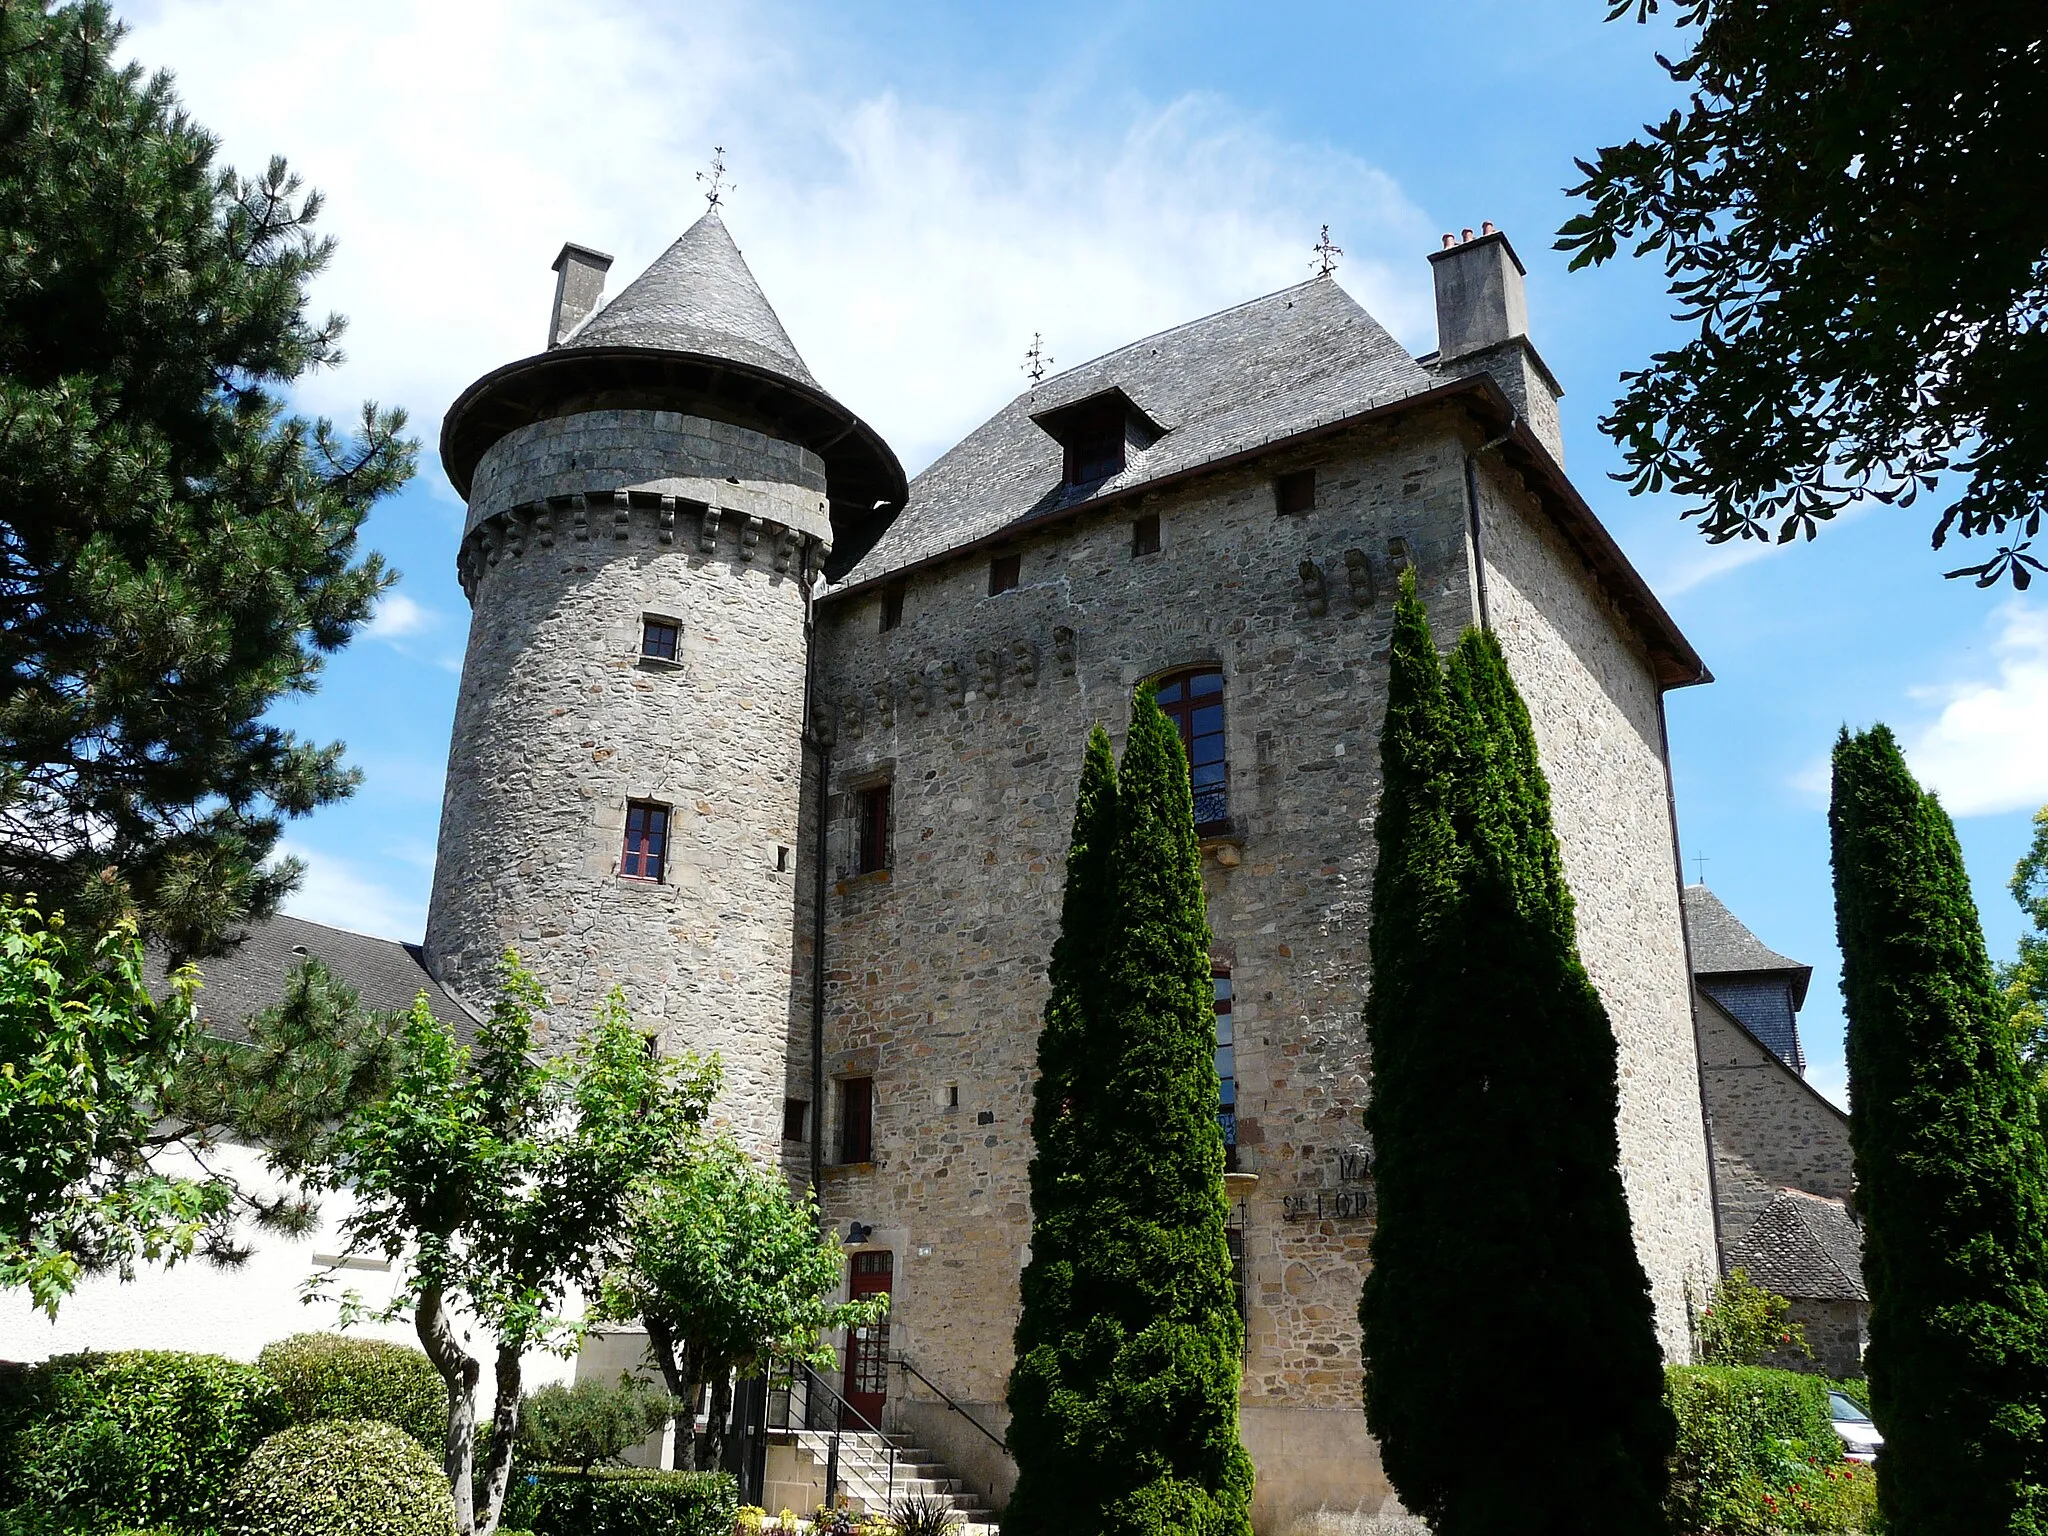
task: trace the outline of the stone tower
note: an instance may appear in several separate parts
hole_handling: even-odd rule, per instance
[[[500,952],[515,946],[550,991],[553,1029],[578,1032],[614,983],[665,1048],[718,1052],[727,1073],[720,1114],[757,1154],[777,1153],[785,1078],[811,590],[833,544],[862,545],[905,498],[904,472],[881,438],[816,384],[713,209],[607,306],[597,307],[609,258],[572,244],[562,252],[548,348],[480,378],[449,409],[440,443],[444,467],[469,504],[457,567],[473,611],[452,742],[425,945],[432,974],[475,1005],[488,1000]]]

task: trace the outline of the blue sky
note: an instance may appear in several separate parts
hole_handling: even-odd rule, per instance
[[[1886,720],[1956,813],[1994,955],[2011,952],[2020,917],[2002,886],[2048,791],[2048,607],[1941,580],[1926,508],[1868,511],[1797,549],[1707,548],[1665,502],[1632,499],[1605,475],[1618,460],[1595,426],[1622,372],[1676,337],[1657,268],[1636,263],[1569,275],[1549,236],[1571,212],[1572,158],[1628,135],[1675,100],[1650,54],[1674,46],[1668,26],[1604,22],[1605,0],[1415,3],[806,4],[796,0],[660,5],[180,0],[129,7],[131,55],[177,73],[186,101],[241,166],[280,152],[329,197],[326,225],[342,246],[315,299],[351,316],[348,366],[305,383],[303,408],[347,416],[364,397],[407,406],[427,449],[418,483],[372,516],[367,539],[406,574],[370,632],[332,662],[320,693],[279,712],[312,737],[344,740],[367,779],[356,798],[294,825],[288,839],[311,872],[292,909],[326,922],[413,939],[421,932],[467,608],[452,575],[461,511],[431,451],[446,404],[476,374],[538,348],[563,239],[614,252],[616,289],[702,209],[693,175],[722,143],[736,183],[727,220],[814,372],[886,434],[913,473],[1017,390],[1022,350],[1037,330],[1061,365],[1303,277],[1320,224],[1346,252],[1339,279],[1415,351],[1434,345],[1427,256],[1440,232],[1494,220],[1528,264],[1531,335],[1562,382],[1568,468],[1713,668],[1717,682],[1670,699],[1685,858],[1769,944],[1817,968],[1804,1023],[1815,1083],[1840,1098],[1843,1072],[1825,816],[1825,756],[1839,727]]]

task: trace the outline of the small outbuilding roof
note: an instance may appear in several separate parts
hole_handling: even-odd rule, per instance
[[[1795,1008],[1803,1007],[1813,968],[1772,950],[1754,935],[1703,882],[1683,888],[1684,911],[1694,974],[1700,977],[1784,974],[1792,984]]]
[[[1842,1203],[1792,1189],[1781,1189],[1747,1230],[1726,1252],[1727,1269],[1741,1268],[1754,1283],[1790,1299],[1869,1301],[1869,1295],[1861,1268],[1861,1231]]]
[[[197,1002],[205,1031],[221,1039],[245,1039],[247,1019],[282,1001],[290,974],[311,957],[318,960],[356,991],[364,1011],[405,1011],[423,991],[435,1016],[467,1039],[477,1022],[471,1011],[429,974],[419,945],[357,933],[281,914],[249,926],[232,941],[225,953],[197,961],[204,983]],[[165,969],[159,959],[150,967],[152,988],[161,983]]]

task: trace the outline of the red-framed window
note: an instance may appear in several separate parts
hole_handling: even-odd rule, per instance
[[[658,881],[663,877],[669,833],[670,808],[657,802],[628,801],[625,836],[619,872],[625,877]]]
[[[891,786],[885,783],[860,790],[857,797],[857,826],[856,873],[864,874],[887,869],[889,865],[891,825]]]
[[[1202,832],[1228,823],[1228,772],[1225,750],[1224,680],[1220,669],[1204,668],[1172,674],[1158,682],[1156,697],[1163,712],[1176,723],[1189,758],[1197,829]]]
[[[873,1082],[870,1077],[843,1079],[840,1084],[841,1100],[839,1160],[842,1164],[865,1163],[873,1161]]]
[[[1224,1140],[1227,1171],[1236,1171],[1238,1166],[1237,1129],[1237,1083],[1235,1067],[1231,972],[1229,966],[1215,965],[1212,969],[1216,1038],[1215,1061],[1220,1087],[1219,1116]]]

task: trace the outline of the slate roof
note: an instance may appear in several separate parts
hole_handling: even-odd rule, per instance
[[[1318,278],[1140,340],[1052,378],[1020,395],[911,482],[908,503],[876,545],[847,573],[847,584],[866,581],[1080,501],[1124,494],[1166,476],[1426,391],[1440,383],[1334,281]],[[1117,386],[1167,432],[1148,448],[1133,452],[1124,471],[1097,486],[1063,487],[1061,446],[1030,418]]]
[[[357,933],[281,914],[249,927],[224,954],[197,961],[205,983],[197,1000],[206,1032],[224,1039],[246,1039],[245,1020],[282,1000],[290,973],[309,957],[320,959],[328,969],[355,989],[365,1011],[409,1010],[416,996],[425,990],[432,1012],[465,1039],[473,1032],[475,1016],[426,972],[421,946]],[[151,967],[151,986],[161,983],[164,972],[160,961]]]
[[[1793,987],[1795,1007],[1803,1007],[1812,968],[1766,947],[1703,883],[1683,887],[1683,903],[1694,973],[1699,976],[1785,974]]]
[[[598,309],[560,344],[565,348],[642,347],[692,353],[744,362],[819,389],[715,209],[706,212],[635,280]]]
[[[1860,1229],[1841,1203],[1787,1188],[1779,1191],[1740,1239],[1730,1246],[1724,1259],[1729,1269],[1742,1268],[1753,1282],[1791,1299],[1869,1301],[1862,1270]]]

